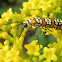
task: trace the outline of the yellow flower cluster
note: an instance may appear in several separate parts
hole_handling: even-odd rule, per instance
[[[5,12],[1,15],[0,22],[0,31],[1,29],[0,34],[0,38],[1,38],[5,39],[4,44],[4,46],[1,42],[0,45],[0,49],[1,47],[0,52],[0,62],[23,62],[27,60],[23,59],[25,57],[23,51],[23,46],[22,45],[24,40],[25,34],[27,31],[27,29],[24,29],[24,30],[21,35],[22,27],[22,25],[20,23],[22,22],[23,21],[21,15],[16,13],[16,11],[14,15],[11,8],[6,12]],[[20,24],[19,27],[17,29],[18,24],[19,24]],[[14,23],[16,22],[20,22],[18,23]],[[27,61],[29,61],[28,59]],[[15,16],[16,16],[16,17],[15,18]],[[10,47],[10,45],[11,45],[11,46]]]
[[[23,5],[23,7],[22,12],[25,13],[27,17],[27,15],[28,15],[32,17],[38,17],[36,16],[43,17],[56,17],[60,12],[61,14],[61,4],[62,6],[61,0],[57,1],[59,0],[38,0],[40,1],[36,0],[28,0],[28,2],[24,2]],[[26,13],[27,13],[28,14],[26,14]]]
[[[20,56],[19,55],[20,52],[19,51],[18,47],[15,45],[14,44],[11,48],[9,45],[7,39],[4,43],[4,44],[3,46],[0,42],[0,49],[1,47],[0,52],[0,62],[24,62],[23,58]]]
[[[35,44],[39,41],[37,40],[33,40],[29,45],[25,45],[25,47],[28,51],[26,52],[30,55],[35,55],[36,56],[40,55],[39,51],[43,46],[41,44],[39,49],[39,45],[37,45]]]
[[[56,61],[57,60],[57,56],[55,54],[56,49],[54,48],[50,48],[44,47],[43,50],[43,54],[39,56],[39,60],[43,60],[41,59],[46,58],[45,62],[51,62],[51,60]]]
[[[58,16],[58,13],[59,15],[62,11],[61,12],[62,2],[61,0],[38,0],[40,1],[36,0],[28,0],[28,2],[24,2],[23,5],[23,9],[20,8],[21,12],[21,14],[17,14],[17,12],[13,13],[12,10],[12,8],[8,8],[10,9],[6,11],[8,12],[4,12],[1,16],[0,21],[0,38],[1,38],[5,39],[4,44],[0,43],[0,62],[34,62],[32,61],[37,62],[62,62],[62,31],[60,30],[51,29],[47,30],[42,29],[42,33],[45,32],[46,32],[45,36],[46,35],[52,34],[57,40],[57,42],[53,42],[52,44],[48,44],[47,47],[43,47],[43,45],[40,45],[40,49],[39,46],[38,44],[37,46],[38,40],[33,40],[30,44],[26,44],[24,47],[28,50],[27,51],[25,55],[23,49],[22,43],[23,45],[24,38],[26,35],[27,29],[23,29],[25,30],[21,33],[22,29],[22,24],[20,24],[30,18],[35,17],[52,17],[54,18]],[[41,51],[42,49],[42,53]],[[26,54],[26,58],[25,56]]]

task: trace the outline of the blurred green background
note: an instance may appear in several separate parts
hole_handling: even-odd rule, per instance
[[[5,12],[10,8],[14,9],[13,10],[13,12],[21,13],[20,12],[19,8],[24,8],[22,6],[23,2],[27,2],[29,0],[0,0],[0,18],[3,12]],[[44,34],[41,34],[41,30],[39,29],[37,29],[37,33],[39,38],[40,44],[43,44],[41,45],[46,46],[50,43],[56,42],[56,39],[52,36],[54,35],[45,36],[45,32]],[[34,32],[32,31],[27,30],[29,31],[26,33],[25,41],[24,44],[26,44],[28,40],[28,42],[29,44],[32,40],[36,40],[36,37]],[[62,15],[57,15],[60,17]]]
[[[23,8],[22,7],[23,2],[29,1],[27,0],[0,0],[0,16],[1,18],[1,14],[6,11],[10,8],[14,9],[13,10],[13,12],[15,12],[20,13],[20,12],[19,8]]]

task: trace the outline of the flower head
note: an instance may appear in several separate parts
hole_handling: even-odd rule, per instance
[[[32,55],[32,54],[36,56],[40,55],[39,51],[41,47],[42,49],[43,46],[41,44],[39,49],[39,45],[36,45],[38,41],[39,40],[33,40],[29,45],[25,45],[25,47],[28,51],[26,52],[30,55]]]
[[[10,18],[11,20],[12,13],[13,15],[12,8],[8,8],[10,9],[6,11],[8,12],[4,12],[1,16],[4,20],[8,22],[9,20]]]
[[[45,57],[47,62],[52,60],[55,61],[57,60],[57,56],[55,54],[56,49],[54,48],[50,48],[44,47],[43,52],[44,59]]]

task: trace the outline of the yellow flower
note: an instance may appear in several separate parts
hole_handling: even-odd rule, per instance
[[[10,35],[6,32],[3,32],[2,34],[2,38],[7,39],[9,36]]]
[[[35,15],[40,16],[42,15],[40,11],[38,10],[36,10],[35,13]]]
[[[21,36],[25,37],[25,35],[27,31],[27,29],[23,29],[25,30],[21,33]]]
[[[17,27],[17,23],[12,23],[11,26],[12,28],[16,28]]]
[[[47,62],[45,59],[43,62]]]
[[[25,19],[26,22],[27,20],[33,18],[29,16],[28,15]]]
[[[4,19],[0,18],[0,25],[3,25],[4,23]]]
[[[57,60],[57,56],[55,54],[56,49],[54,48],[50,48],[44,47],[43,52],[43,57],[46,58],[47,62],[52,60],[55,61]]]
[[[33,0],[33,4],[37,5],[38,3],[39,5],[39,1],[37,0]]]
[[[31,62],[31,60],[27,59],[25,59],[24,62]]]
[[[9,49],[10,49],[8,45],[7,45],[5,46],[4,46],[3,50],[5,54]]]
[[[9,20],[10,18],[11,20],[12,13],[13,15],[12,8],[8,8],[10,9],[6,11],[8,12],[4,12],[1,16],[4,20],[8,22]]]
[[[43,58],[47,59],[42,62],[52,62],[50,61],[54,62],[52,61],[56,62],[54,61],[58,62],[56,61],[62,62],[62,61],[59,60],[62,60],[62,58],[59,57],[62,56],[62,30],[61,32],[57,30],[53,30],[51,28],[52,32],[51,32],[48,30],[42,29],[42,32],[46,32],[45,36],[46,35],[52,34],[57,40],[57,44],[55,41],[53,44],[48,44],[48,47],[50,48],[44,47],[43,52],[43,53],[41,56],[39,50],[43,47],[41,44],[39,49],[39,45],[37,45],[38,40],[37,42],[37,40],[33,40],[30,44],[26,45],[25,46],[26,50],[27,48],[27,54],[29,54],[29,57],[25,57],[27,58],[24,57],[22,43],[23,45],[24,38],[26,35],[27,29],[23,29],[25,30],[21,33],[23,34],[20,33],[22,29],[21,28],[22,24],[19,25],[19,30],[20,30],[18,33],[18,29],[14,28],[16,25],[17,27],[17,23],[14,23],[9,25],[5,25],[3,24],[7,24],[8,21],[17,22],[21,22],[19,23],[26,21],[24,20],[30,19],[30,18],[39,16],[42,17],[57,17],[57,13],[58,14],[62,12],[61,9],[62,5],[62,1],[60,0],[38,0],[40,1],[36,0],[28,0],[28,2],[24,2],[23,5],[23,9],[19,9],[21,10],[21,14],[17,14],[17,12],[13,13],[11,8],[6,12],[4,12],[1,16],[0,21],[0,25],[4,25],[2,26],[0,26],[0,29],[3,31],[0,31],[0,38],[6,39],[4,42],[4,46],[1,42],[0,45],[0,62],[33,62],[31,61],[37,62],[41,62],[41,60],[45,59]],[[9,45],[9,41],[14,45],[11,46]],[[37,57],[30,57],[32,55],[39,56]],[[9,36],[9,33],[13,35],[13,36],[12,38],[10,34]],[[20,37],[17,37],[17,35],[18,35],[21,34]],[[5,31],[9,31],[8,33]],[[34,28],[36,27],[31,26]],[[13,28],[11,29],[12,26]]]
[[[0,42],[0,48],[4,47],[3,46],[2,42],[1,44]]]
[[[12,51],[7,51],[6,55],[5,53],[4,61],[9,62],[13,61],[13,57],[14,57],[12,53],[10,52]]]
[[[14,44],[12,48],[11,49],[12,54],[13,53],[18,53],[15,55],[19,55],[19,50],[17,46],[15,45]]]
[[[57,7],[56,12],[59,13],[61,12],[61,7]]]
[[[12,18],[12,22],[18,22],[23,21],[22,18],[24,19],[21,14],[17,14],[17,13],[16,11],[13,15],[12,13],[11,20]]]
[[[19,56],[15,56],[14,58],[13,56],[13,61],[16,62],[24,62],[23,58]]]
[[[53,18],[53,15],[55,14],[51,13],[50,12],[50,16],[48,17]]]
[[[36,56],[40,55],[39,51],[43,46],[41,44],[39,49],[39,45],[36,45],[38,41],[39,40],[33,40],[29,45],[25,45],[25,47],[28,51],[26,52],[30,55],[32,55],[32,54]]]
[[[62,55],[62,49],[60,55],[61,57]]]
[[[4,43],[4,45],[9,45],[9,41],[7,40],[5,40]]]
[[[35,10],[32,10],[30,12],[32,16],[35,12]]]
[[[9,62],[13,61],[16,62],[17,60],[19,61],[20,59],[22,60],[22,58],[21,58],[17,55],[19,55],[19,51],[17,46],[13,45],[13,47],[11,47],[11,50],[7,50],[7,48],[4,48],[4,51],[6,51],[4,59],[4,61]],[[18,56],[19,58],[19,60],[18,59]],[[16,59],[15,60],[15,58],[16,58]]]
[[[11,28],[11,26],[9,25],[2,25],[1,28],[2,31],[9,31]]]
[[[18,45],[18,48],[21,52],[23,48],[22,46],[23,42],[23,38],[22,37],[21,41],[18,39],[16,39],[16,42],[14,42],[17,47]]]
[[[27,15],[28,13],[29,15],[29,11],[30,11],[28,6],[26,7],[24,7],[22,11]]]
[[[43,55],[39,55],[39,61],[40,61],[44,59]]]
[[[57,41],[60,48],[62,48],[62,39],[60,38],[58,38]]]
[[[22,35],[19,39],[20,42],[23,42],[24,41],[24,37]]]
[[[23,2],[23,7],[27,7],[28,6],[28,2]]]
[[[4,54],[2,49],[0,49],[0,62],[4,62],[3,61]]]
[[[41,16],[42,15],[40,11],[38,10],[33,10],[30,12],[32,16],[33,15],[35,14],[37,16]]]
[[[52,46],[53,48],[53,45],[49,43],[47,46],[51,48]]]
[[[44,17],[48,17],[45,15],[41,16]]]
[[[2,38],[2,34],[0,32],[0,38]]]
[[[11,33],[14,37],[17,36],[17,29],[16,28],[12,28],[11,31]]]
[[[33,57],[35,58],[32,58],[34,62],[39,62],[38,58],[37,57]]]
[[[57,30],[53,30],[52,35],[56,38],[60,37],[59,36],[59,31]]]
[[[50,48],[55,47],[56,49],[59,48],[57,49],[61,48],[61,44],[59,47],[58,43],[54,42],[53,44],[48,44],[47,46]],[[60,41],[60,43],[61,43],[61,42]]]

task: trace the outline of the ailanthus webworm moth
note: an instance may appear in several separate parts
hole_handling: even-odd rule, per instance
[[[62,30],[62,19],[58,18],[46,18],[36,17],[34,18],[28,19],[28,20],[22,23],[16,22],[13,23],[18,23],[17,26],[21,24],[22,24],[23,29],[24,28],[27,28],[28,25],[29,29],[32,29],[32,26],[43,28],[41,27],[52,28],[53,28]],[[7,25],[9,24],[3,24],[4,25],[0,25],[0,26]],[[10,24],[12,23],[8,23]]]
[[[27,21],[23,22],[23,26],[22,24],[24,30],[24,27],[30,30],[35,31],[36,36],[38,41],[39,42],[39,40],[36,30],[36,29],[33,29],[32,26],[35,26],[37,28],[37,27],[41,28],[46,27],[48,29],[49,28],[53,28],[62,30],[62,19],[58,18],[44,18],[37,17],[29,19]],[[40,42],[39,44],[39,48],[40,46]],[[30,26],[29,27],[29,28],[26,27]],[[22,31],[23,31],[23,30],[22,29]]]
[[[30,30],[32,27],[32,25],[36,27],[41,27],[39,28],[43,27],[50,28],[60,29],[61,31],[62,27],[62,19],[58,18],[44,18],[36,17],[34,18],[29,19],[25,22],[23,22],[23,27],[25,27],[29,26]]]
[[[36,17],[34,18],[28,19],[28,20],[22,23],[22,30],[21,33],[23,32],[24,28],[26,28],[30,30],[35,31],[36,36],[39,43],[39,41],[38,36],[36,32],[36,28],[39,28],[37,27],[42,28],[44,27],[48,29],[49,28],[53,28],[57,29],[62,30],[62,19],[58,18],[46,18]],[[34,30],[32,26],[36,27]],[[17,24],[20,25],[21,23]],[[7,25],[9,24],[4,24]],[[16,22],[15,21],[15,23],[16,23]],[[40,46],[40,43],[39,44]]]

